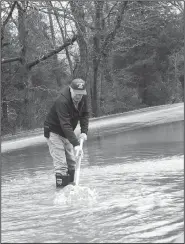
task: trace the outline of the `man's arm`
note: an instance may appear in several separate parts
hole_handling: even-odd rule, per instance
[[[81,133],[85,133],[87,136],[89,124],[89,118],[88,103],[86,95],[84,99],[84,104],[81,116],[80,117],[80,121]]]

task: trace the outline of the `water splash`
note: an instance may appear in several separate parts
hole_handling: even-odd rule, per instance
[[[95,189],[90,189],[89,187],[77,186],[69,185],[56,192],[55,195],[54,201],[53,201],[55,205],[64,205],[62,204],[71,205],[75,205],[75,207],[78,203],[81,207],[81,205],[89,206],[89,205],[91,206],[97,202],[97,197],[98,195]]]

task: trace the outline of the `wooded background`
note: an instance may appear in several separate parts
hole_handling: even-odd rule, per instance
[[[184,1],[142,1],[76,0],[74,1],[1,1],[1,115],[2,124],[1,129],[2,135],[43,127],[45,117],[50,107],[62,88],[74,78],[79,77],[87,82],[88,95],[91,117],[95,117],[128,111],[141,108],[184,101]]]

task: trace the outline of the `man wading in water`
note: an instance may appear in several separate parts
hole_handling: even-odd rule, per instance
[[[73,182],[74,180],[75,168],[76,162],[75,158],[74,151],[80,155],[83,151],[80,146],[79,139],[87,140],[87,136],[89,121],[89,116],[87,100],[86,83],[81,79],[74,79],[69,86],[64,88],[59,96],[54,103],[49,112],[44,123],[44,135],[47,141],[48,146],[50,154],[53,159],[54,168],[56,179],[56,187],[63,187]],[[78,139],[74,132],[74,131],[78,123],[80,120],[81,133]]]

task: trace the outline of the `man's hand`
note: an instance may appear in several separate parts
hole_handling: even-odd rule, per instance
[[[76,146],[74,147],[76,156],[77,157],[81,155],[82,155],[83,158],[83,150],[79,144],[78,146]]]
[[[87,135],[85,133],[81,133],[79,136],[79,139],[83,139],[85,142],[87,139]]]

